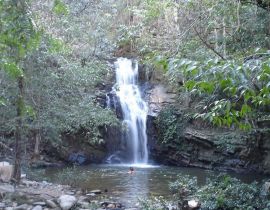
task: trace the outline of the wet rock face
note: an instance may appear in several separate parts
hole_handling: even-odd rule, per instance
[[[167,165],[184,166],[188,166],[221,170],[230,170],[238,172],[248,172],[250,171],[260,173],[270,174],[270,162],[269,133],[265,133],[264,131],[259,131],[251,133],[243,133],[235,131],[227,131],[220,129],[200,126],[195,123],[187,122],[184,126],[173,139],[162,143],[161,134],[167,130],[160,130],[162,125],[157,124],[156,117],[152,117],[148,126],[149,146],[151,157],[155,162]],[[179,122],[184,121],[180,119]]]
[[[169,165],[198,167],[202,168],[222,170],[231,170],[239,172],[244,172],[253,171],[259,173],[264,173],[269,174],[270,164],[270,142],[269,133],[265,130],[257,131],[250,133],[218,128],[214,128],[191,119],[187,118],[183,110],[179,111],[174,109],[168,108],[162,111],[157,117],[152,116],[149,120],[148,129],[149,149],[153,160],[158,163]]]
[[[149,114],[149,115],[156,116],[160,112],[162,108],[171,104],[173,104],[176,102],[176,98],[177,96],[175,93],[169,92],[168,88],[167,88],[163,85],[152,85],[146,92],[146,101],[148,102]]]
[[[148,144],[148,148],[150,152],[150,159],[154,159],[153,158],[152,156],[156,156],[152,154],[152,151],[155,151],[155,149],[157,146],[158,137],[157,134],[157,124],[156,126],[155,121],[156,117],[154,116],[148,115],[147,118],[147,126],[146,124],[147,128],[146,130],[147,132]]]
[[[139,69],[139,78],[145,93],[144,97],[149,106],[149,113],[147,125],[148,145],[151,157],[155,162],[169,165],[184,166],[191,166],[212,169],[242,171],[252,171],[270,174],[270,132],[254,132],[250,134],[246,133],[241,133],[238,131],[214,128],[206,123],[199,120],[190,120],[193,122],[186,122],[174,129],[180,135],[172,137],[169,142],[162,144],[160,137],[162,133],[166,132],[166,129],[161,131],[161,128],[165,125],[160,125],[156,120],[160,115],[163,109],[170,107],[176,107],[184,112],[183,114],[192,115],[194,113],[188,113],[192,108],[196,102],[192,99],[190,95],[182,93],[181,97],[171,90],[163,75],[163,73],[150,68],[149,66],[142,65]],[[176,122],[186,121],[182,115],[175,114]],[[262,128],[266,126],[265,121]]]
[[[84,165],[92,163],[102,163],[102,162],[106,156],[106,149],[104,144],[100,144],[96,146],[90,144],[87,134],[87,130],[82,129],[75,134],[63,134],[62,136],[63,142],[60,148],[53,145],[49,143],[43,147],[44,149],[44,153],[48,155],[50,162],[54,161],[58,161],[60,160],[66,163],[74,164],[79,165]],[[46,166],[44,167],[51,166],[56,167],[60,165],[53,163],[46,164],[48,163],[41,163],[41,167]]]
[[[259,139],[260,143],[260,147],[262,148],[262,152],[260,152],[264,154],[263,163],[262,161],[263,167],[266,173],[270,174],[270,131],[266,132],[265,132],[260,135]]]
[[[171,90],[162,72],[145,65],[139,65],[139,79],[141,91],[145,100],[149,106],[149,111],[147,121],[148,148],[150,152],[151,159],[158,163],[181,166],[192,166],[211,169],[243,171],[248,171],[248,170],[270,174],[270,134],[268,133],[240,134],[235,131],[220,131],[220,129],[214,129],[210,126],[202,126],[202,122],[197,121],[189,123],[179,130],[182,136],[166,144],[161,144],[158,135],[160,126],[154,121],[162,109],[176,104],[178,95]],[[125,150],[125,146],[121,141],[121,130],[118,128],[108,128],[103,136],[106,143],[106,159],[113,153],[118,155],[110,157],[113,163],[117,163],[121,162],[121,158],[126,159],[121,152]],[[191,99],[190,96],[181,95],[181,105],[185,108],[190,108]],[[120,120],[122,116],[119,104],[115,103],[111,100],[111,106],[113,106]],[[183,116],[175,116],[180,119]]]
[[[166,80],[163,72],[155,69],[152,67],[145,65],[140,65],[139,68],[139,79],[141,86],[142,91],[144,94],[144,98],[147,103],[148,103],[148,107],[149,109],[148,114],[153,116],[157,116],[161,109],[176,102],[177,94],[174,92],[172,90],[169,86],[167,81]]]
[[[123,115],[120,102],[118,97],[116,96],[115,92],[110,91],[110,92],[106,94],[107,99],[106,102],[106,107],[110,108],[110,109],[114,110],[115,113],[118,119],[122,120],[123,119]]]
[[[141,84],[147,82],[149,83],[158,85],[159,84],[166,84],[166,80],[164,74],[165,73],[160,70],[156,69],[152,66],[146,65],[140,65],[138,66],[139,76],[139,81]]]
[[[106,156],[103,161],[103,162],[117,164],[122,162],[122,159],[124,159],[123,155],[126,147],[121,140],[122,140],[122,135],[121,128],[112,126],[113,127],[107,127],[105,131],[104,129],[103,135],[105,143],[106,151]]]
[[[87,160],[87,156],[83,153],[79,152],[73,152],[75,153],[71,153],[68,158],[68,161],[74,164],[81,165],[85,164]]]

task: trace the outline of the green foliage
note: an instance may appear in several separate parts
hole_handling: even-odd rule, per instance
[[[244,183],[237,179],[223,174],[217,176],[207,180],[206,184],[198,187],[196,183],[196,178],[193,178],[186,176],[179,175],[179,176],[176,182],[169,184],[172,186],[174,194],[177,195],[177,199],[185,199],[188,197],[197,198],[201,203],[201,210],[230,209],[267,209],[269,206],[269,198],[261,192],[262,186],[256,182],[249,184]],[[188,193],[183,197],[183,194],[178,194],[184,190],[182,189],[186,189]]]
[[[268,31],[270,17],[268,11],[253,4],[245,4],[240,1],[209,0],[201,1],[192,0],[187,2],[164,1],[147,1],[132,8],[139,21],[134,23],[133,27],[140,25],[141,29],[137,31],[137,45],[143,61],[167,72],[171,84],[177,91],[183,91],[182,83],[191,96],[199,101],[197,108],[198,112],[194,117],[207,120],[218,126],[237,127],[243,130],[249,130],[256,125],[256,115],[261,112],[269,112],[269,75],[268,71],[269,65],[269,60],[259,59],[261,54],[270,54],[266,52],[270,45],[270,39]],[[242,58],[254,54],[254,59],[246,59],[243,63]]]
[[[31,17],[27,15],[26,2],[20,0],[17,5],[16,2],[8,1],[1,1],[0,7],[1,17],[0,41],[0,47],[2,55],[1,62],[6,60],[13,65],[18,65],[18,62],[22,59],[29,53],[33,50],[37,48],[40,42],[40,38],[41,34],[34,26]]]
[[[69,10],[66,4],[60,0],[54,0],[54,4],[53,11],[54,12],[58,15],[68,15],[69,11]]]
[[[166,200],[161,196],[159,197],[155,197],[148,199],[139,199],[140,208],[146,210],[162,210],[167,209],[170,202],[169,202]]]
[[[179,143],[181,141],[183,130],[188,119],[184,119],[187,118],[182,113],[178,111],[173,107],[169,107],[167,108],[162,110],[158,116],[155,123],[158,125],[158,139],[161,143],[166,144],[175,141]]]
[[[37,30],[34,26],[33,22],[31,18],[27,13],[27,2],[25,1],[11,2],[13,1],[1,1],[0,7],[1,19],[0,40],[1,57],[0,60],[0,69],[7,73],[13,80],[12,82],[18,82],[18,88],[22,88],[23,84],[19,85],[20,82],[24,76],[23,63],[26,56],[35,50],[39,45],[41,36],[41,32]],[[18,108],[22,110],[22,114],[28,114],[32,115],[32,108],[31,108],[25,104],[23,96],[19,96],[16,103]]]
[[[176,194],[181,197],[190,195],[194,194],[197,190],[198,189],[197,184],[197,180],[195,177],[191,177],[187,175],[186,176],[180,175],[179,175],[177,180],[175,182],[171,182],[169,185],[170,191],[174,194]]]
[[[64,53],[68,53],[70,51],[63,41],[60,39],[55,38],[51,37],[49,37],[48,40],[49,50],[48,48],[49,53],[54,54]]]
[[[135,45],[137,43],[136,40],[140,35],[140,29],[142,26],[140,23],[139,25],[132,26],[134,25],[128,26],[124,25],[120,25],[117,31],[117,46],[119,46],[121,48],[130,48],[126,50],[130,50],[131,46]]]
[[[0,68],[13,80],[9,82],[15,83],[16,81],[18,89],[22,92],[24,84],[23,85],[23,80],[25,76],[23,68],[23,63],[26,57],[37,48],[40,42],[41,32],[36,29],[30,16],[27,12],[27,1],[1,1],[0,6],[1,21],[0,36],[0,44],[1,54],[0,63]],[[33,109],[25,103],[22,93],[16,92],[18,96],[15,103],[17,107],[15,108],[22,111],[18,111],[19,117],[26,116],[33,116]],[[7,98],[6,94],[5,96],[0,97]],[[6,108],[10,108],[8,105]]]
[[[165,72],[169,71],[168,70],[168,62],[166,58],[167,57],[160,56],[156,56],[154,57],[153,57],[152,61],[152,65],[154,65],[157,69],[161,69],[160,68]]]
[[[217,149],[223,152],[229,153],[232,154],[236,153],[238,148],[237,146],[240,144],[249,146],[247,145],[250,145],[252,143],[252,134],[250,134],[251,136],[248,137],[235,132],[228,132],[220,135],[215,136],[215,144],[217,147]],[[250,146],[252,149],[253,147],[254,146]]]
[[[25,104],[22,108],[22,111],[24,115],[30,118],[34,119],[36,116],[35,110],[34,110],[32,106],[26,105]]]
[[[8,74],[11,78],[16,79],[20,77],[23,77],[23,70],[19,67],[18,66],[16,63],[12,62],[10,63],[6,62],[1,65],[3,70]]]
[[[48,52],[39,52],[37,57],[29,59],[27,65],[31,66],[35,70],[35,66],[39,66],[39,70],[36,75],[28,75],[32,79],[28,81],[29,86],[28,90],[35,99],[35,103],[34,104],[30,97],[28,99],[34,107],[36,112],[36,118],[32,119],[32,121],[27,123],[30,129],[39,129],[42,133],[44,139],[53,142],[61,143],[61,134],[65,133],[74,134],[80,130],[83,129],[88,131],[87,138],[88,143],[100,143],[101,136],[100,135],[99,128],[103,126],[118,125],[118,121],[112,111],[103,108],[95,101],[97,96],[94,92],[97,92],[96,86],[102,82],[102,78],[107,74],[108,69],[106,65],[99,61],[93,61],[92,63],[82,67],[80,62],[72,61],[68,62],[60,57],[59,60],[55,61]],[[48,61],[52,62],[55,67],[45,70]]]
[[[0,97],[0,105],[2,106],[6,106],[6,99],[5,101],[4,97]]]
[[[111,50],[112,45],[104,35],[106,26],[111,27],[110,22],[106,22],[110,17],[98,19],[105,13],[103,9],[98,10],[99,4],[104,6],[102,2],[88,5],[81,2],[70,2],[66,4],[60,0],[55,0],[52,7],[51,2],[37,1],[26,2],[24,9],[27,13],[23,13],[10,1],[0,1],[0,48],[1,52],[0,65],[0,78],[0,84],[3,89],[0,94],[0,133],[6,135],[12,135],[16,128],[16,107],[19,103],[22,111],[23,131],[24,136],[30,137],[38,131],[43,142],[50,142],[57,147],[62,144],[62,134],[74,134],[81,130],[86,130],[87,144],[102,143],[100,128],[104,126],[119,125],[114,113],[109,110],[103,109],[96,98],[106,93],[100,93],[99,87],[107,80],[110,75],[107,63],[96,58],[96,54],[106,57],[108,53],[101,54],[101,50]],[[18,100],[14,97],[18,90],[16,78],[24,76],[24,101]],[[110,5],[104,5],[110,9]],[[82,65],[82,60],[86,61]],[[79,24],[82,20],[83,24]]]
[[[155,20],[161,16],[162,16],[165,8],[168,7],[171,2],[172,1],[165,0],[165,1],[147,0],[146,2],[145,0],[145,5],[144,16],[146,20],[147,21],[151,21]]]
[[[226,209],[263,209],[267,207],[269,201],[267,197],[261,194],[261,186],[257,183],[247,184],[241,182],[235,178],[232,178],[227,175],[220,175],[212,180],[208,180],[206,185],[200,189],[197,193],[197,195],[202,202],[202,209],[221,209],[219,208]]]
[[[198,62],[182,59],[170,59],[168,75],[171,83],[175,84],[177,80],[182,80],[182,82],[187,91],[199,97],[211,97],[194,117],[208,120],[214,124],[220,126],[224,125],[230,127],[235,125],[244,130],[250,129],[253,120],[255,120],[254,111],[261,110],[266,110],[270,103],[269,72],[270,60],[260,61],[252,61],[241,64],[234,61],[225,61],[213,60],[211,59],[205,62]]]

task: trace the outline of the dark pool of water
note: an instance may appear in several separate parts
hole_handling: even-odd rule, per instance
[[[168,197],[171,196],[168,185],[169,183],[176,180],[178,175],[188,175],[197,177],[198,184],[201,185],[205,183],[207,178],[210,178],[220,173],[212,171],[195,168],[169,167],[167,166],[141,167],[135,167],[135,174],[128,174],[128,166],[118,165],[92,165],[88,166],[71,168],[61,168],[55,169],[55,168],[44,170],[40,173],[33,173],[39,176],[39,179],[46,179],[53,182],[68,184],[85,189],[91,190],[98,189],[104,191],[105,189],[109,192],[104,193],[109,197],[113,197],[114,199],[124,203],[128,206],[134,205],[137,202],[138,198],[147,198],[152,195]],[[238,178],[247,183],[254,181],[260,181],[265,177],[255,174],[244,174],[228,173],[232,176]]]

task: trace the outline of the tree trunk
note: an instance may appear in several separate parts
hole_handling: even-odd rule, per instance
[[[215,50],[218,51],[219,50],[218,37],[218,32],[216,28],[214,29],[215,39]]]
[[[34,157],[38,158],[40,154],[39,153],[39,147],[41,140],[40,132],[38,129],[35,133],[35,140],[34,153]]]
[[[226,58],[227,57],[226,48],[226,37],[227,39],[226,34],[226,26],[225,19],[223,16],[223,57]]]
[[[23,92],[24,87],[23,84],[24,83],[22,75],[17,79],[19,92],[18,94],[17,103],[17,118],[16,122],[15,139],[15,151],[14,166],[13,177],[12,175],[13,180],[17,183],[20,182],[21,176],[21,167],[22,147],[22,119],[24,103]]]

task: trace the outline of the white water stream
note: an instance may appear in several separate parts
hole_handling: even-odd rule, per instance
[[[115,62],[116,72],[116,84],[114,88],[115,93],[119,99],[123,115],[123,122],[126,128],[126,132],[123,137],[127,147],[126,149],[132,163],[135,164],[147,164],[148,160],[147,140],[146,129],[146,124],[147,114],[148,110],[146,102],[142,99],[140,91],[138,85],[138,63],[126,58],[120,58]]]

